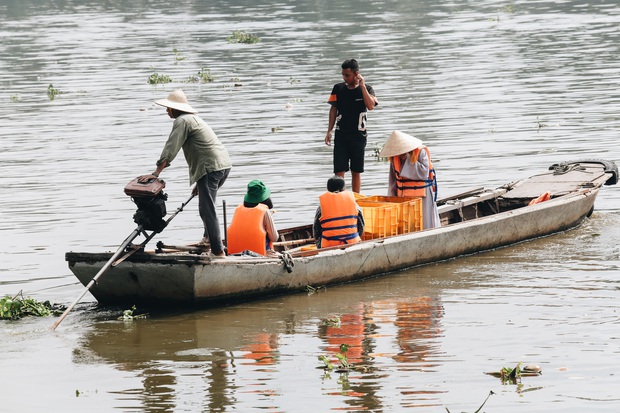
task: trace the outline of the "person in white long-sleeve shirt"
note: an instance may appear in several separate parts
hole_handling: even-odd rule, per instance
[[[378,155],[390,158],[390,166],[388,186],[388,196],[409,197],[422,197],[423,221],[423,229],[435,228],[441,226],[436,204],[437,182],[428,147],[424,146],[421,140],[400,131],[393,131]]]

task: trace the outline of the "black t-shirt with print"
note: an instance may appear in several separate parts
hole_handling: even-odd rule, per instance
[[[357,136],[365,138],[367,135],[366,127],[367,117],[367,109],[364,102],[362,91],[359,86],[354,89],[349,89],[344,81],[333,86],[329,102],[330,104],[335,105],[338,111],[336,120],[335,135],[338,136],[356,137]],[[375,96],[375,92],[371,86],[366,84],[366,89],[370,95]]]

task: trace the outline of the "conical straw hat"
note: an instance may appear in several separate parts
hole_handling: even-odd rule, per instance
[[[198,112],[190,106],[186,97],[182,90],[178,89],[170,93],[166,99],[161,99],[154,102],[155,103],[162,106],[167,107],[185,112],[194,114]]]
[[[387,140],[379,154],[382,157],[392,157],[409,152],[424,145],[421,140],[402,132],[394,130]]]

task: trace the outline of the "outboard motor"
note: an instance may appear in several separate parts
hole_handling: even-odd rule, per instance
[[[154,231],[158,233],[165,229],[166,223],[163,219],[166,215],[166,209],[165,202],[169,196],[162,191],[165,187],[165,182],[157,178],[153,178],[144,183],[138,182],[138,178],[136,178],[128,183],[124,189],[125,194],[131,197],[138,208],[133,217],[136,224],[140,225],[146,230]]]

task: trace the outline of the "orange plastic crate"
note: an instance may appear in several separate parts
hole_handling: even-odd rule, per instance
[[[363,198],[363,202],[376,202],[382,204],[386,203],[395,205],[397,208],[398,234],[403,234],[423,230],[422,198],[416,198],[395,197],[385,196],[368,196]]]
[[[398,234],[398,210],[394,204],[385,203],[381,203],[374,201],[369,202],[364,199],[359,199],[357,202],[361,209],[364,217],[365,224],[364,233],[361,238],[364,240],[381,238]]]

